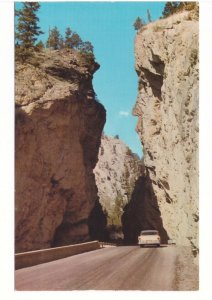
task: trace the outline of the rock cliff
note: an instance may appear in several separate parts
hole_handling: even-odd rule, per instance
[[[89,240],[90,236],[88,225],[88,219],[98,198],[93,170],[96,165],[102,132],[106,116],[104,107],[95,100],[95,95],[92,85],[93,74],[100,66],[88,55],[83,55],[74,51],[68,50],[55,51],[51,50],[46,50],[36,56],[36,64],[16,64],[16,146],[15,150],[16,160],[16,198],[15,202],[16,212],[16,227],[15,231],[16,239],[16,252],[27,251]]]
[[[130,201],[135,185],[136,180],[138,179],[142,171],[143,163],[136,154],[133,153],[126,144],[117,137],[115,138],[103,135],[101,141],[98,158],[98,162],[94,170],[98,190],[99,200],[102,206],[103,210],[107,216],[107,227],[110,239],[116,239],[120,238],[123,239],[122,226],[121,218],[125,207]]]
[[[198,78],[199,74],[198,61],[198,21],[195,15],[189,12],[182,12],[146,25],[138,33],[135,40],[136,69],[139,79],[138,96],[133,112],[138,117],[137,130],[142,142],[144,150],[144,163],[148,172],[152,187],[158,203],[164,226],[168,233],[169,237],[175,239],[178,244],[192,246],[194,256],[198,251],[198,130]]]

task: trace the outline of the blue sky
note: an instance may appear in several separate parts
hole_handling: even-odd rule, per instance
[[[47,40],[49,27],[57,26],[63,36],[66,28],[68,27],[77,32],[84,41],[88,40],[93,44],[96,60],[101,66],[94,76],[93,85],[98,98],[105,107],[107,111],[107,120],[104,131],[107,135],[113,136],[117,134],[134,152],[142,156],[142,151],[141,144],[135,129],[137,117],[132,116],[132,109],[135,103],[137,94],[137,84],[138,80],[134,67],[134,40],[136,32],[133,27],[134,20],[139,16],[146,21],[147,11],[148,8],[154,21],[161,16],[165,2],[40,2],[41,6],[38,15],[41,29],[46,33],[40,37],[43,41]],[[16,7],[20,7],[19,2]]]

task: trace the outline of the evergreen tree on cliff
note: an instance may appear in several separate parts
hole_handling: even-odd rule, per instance
[[[86,41],[82,43],[81,48],[82,52],[89,53],[93,53],[94,48],[92,44],[90,43],[92,42]]]
[[[149,23],[153,22],[152,21],[151,15],[149,9],[147,9],[147,18]]]
[[[35,43],[37,39],[38,36],[43,33],[38,25],[39,18],[36,15],[41,5],[37,2],[23,2],[23,8],[15,11],[15,16],[18,17],[16,29],[17,30],[15,35],[16,43],[16,48],[15,46],[16,54],[16,59],[20,59],[24,63],[29,57],[33,56],[33,53],[36,49]]]
[[[174,14],[175,13],[180,12],[184,10],[190,11],[196,8],[198,8],[198,2],[193,1],[189,2],[182,2],[177,1],[179,2],[166,2],[164,9],[162,13],[163,14],[163,18],[165,18],[169,16]]]
[[[74,32],[71,37],[71,48],[76,49],[80,49],[80,48],[82,44],[82,40],[79,35],[75,32]]]
[[[163,17],[165,18],[173,14],[174,13],[175,13],[176,8],[178,5],[178,3],[176,2],[166,2],[166,4],[163,11]]]
[[[162,13],[164,18],[168,17],[170,15],[174,14],[177,10],[178,6],[179,8],[180,2],[166,2],[164,9]]]
[[[65,47],[67,48],[71,48],[71,40],[72,32],[69,26],[67,29],[66,27],[65,36]]]
[[[79,50],[84,53],[93,53],[93,45],[88,41],[83,42],[79,35],[75,32],[72,32],[70,28],[71,27],[68,27],[65,32],[65,46],[66,48],[70,48]]]
[[[61,36],[59,31],[57,27],[56,26],[51,30],[49,30],[49,34],[48,39],[46,45],[47,48],[51,48],[55,50],[60,49],[61,47]]]
[[[40,40],[36,45],[36,50],[40,51],[44,49],[45,48],[43,42]]]
[[[134,23],[133,25],[135,30],[137,31],[141,29],[141,28],[144,24],[144,23],[140,17],[137,17],[137,18]]]

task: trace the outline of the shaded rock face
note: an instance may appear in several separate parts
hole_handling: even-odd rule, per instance
[[[122,219],[124,238],[126,244],[137,244],[138,240],[138,236],[141,230],[145,230],[154,229],[159,231],[161,238],[161,243],[167,243],[168,237],[166,230],[164,229],[158,204],[157,199],[152,186],[148,173],[139,177],[135,184],[135,187],[131,197],[130,201],[124,208],[124,214],[122,215]]]
[[[16,252],[27,251],[78,242],[86,241],[90,239],[88,224],[88,218],[98,198],[93,169],[96,165],[102,132],[106,116],[104,107],[94,99],[95,95],[92,85],[92,75],[99,66],[93,61],[87,60],[74,51],[45,51],[38,56],[39,66],[25,65],[16,65],[16,147],[15,151],[16,157],[16,199],[15,203],[16,211],[16,227],[15,231],[16,239]]]
[[[194,249],[198,247],[198,95],[198,21],[192,18],[188,12],[183,12],[147,25],[137,34],[135,42],[136,69],[139,79],[138,95],[133,114],[138,116],[137,131],[142,141],[144,152],[144,163],[149,174],[153,191],[156,196],[164,225],[170,238],[176,239],[177,243],[183,245],[191,245]]]
[[[138,179],[141,174],[143,164],[139,157],[131,151],[127,145],[118,138],[110,137],[103,134],[101,141],[98,158],[98,162],[94,170],[98,190],[99,200],[107,217],[107,227],[110,240],[111,239],[123,239],[122,225],[121,218],[125,205],[130,201],[132,193],[134,189],[136,180]]]
[[[95,205],[90,214],[88,220],[88,224],[90,236],[91,240],[95,240],[104,241],[108,240],[107,223],[107,219],[106,215],[103,211],[102,206],[99,201],[99,199],[98,199],[95,204]]]

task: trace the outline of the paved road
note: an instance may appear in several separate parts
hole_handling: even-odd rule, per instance
[[[15,280],[16,290],[82,290],[158,290],[162,291],[175,290],[175,269],[177,253],[175,247],[145,248],[140,249],[138,246],[124,246],[122,247],[114,247],[101,249],[86,253],[81,254],[55,261],[31,267],[18,270],[15,273]]]

